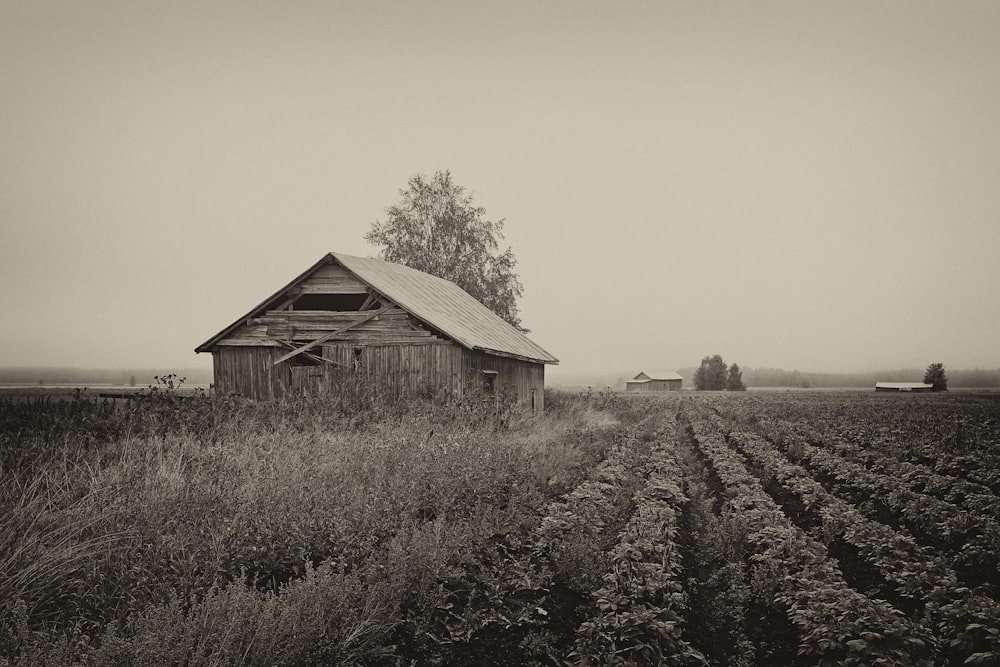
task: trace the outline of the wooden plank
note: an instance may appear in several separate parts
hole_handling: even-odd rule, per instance
[[[250,325],[242,324],[229,335],[239,337],[252,337],[257,336],[262,338],[266,337],[266,327],[264,326],[253,324]]]
[[[435,338],[429,333],[421,334],[417,332],[401,331],[397,332],[391,331],[371,331],[365,332],[352,330],[350,331],[333,334],[333,339],[339,341],[361,341],[368,340],[377,341],[387,339],[396,339],[406,341],[411,341],[429,339]],[[301,334],[303,338],[310,338],[315,337],[315,331],[311,335],[308,333]]]
[[[394,339],[409,341],[429,339],[437,339],[433,335],[427,332],[416,332],[405,330],[365,330],[355,329],[337,334],[329,328],[317,329],[313,328],[307,329],[274,326],[269,329],[271,337],[275,339],[307,342],[328,334],[334,334],[331,340],[340,341],[356,341]]]
[[[320,337],[284,355],[275,361],[273,365],[277,365],[282,362],[292,358],[298,354],[307,351],[313,347],[333,338],[335,336],[348,330],[364,321],[376,317],[390,307],[387,306],[382,309],[374,311],[368,311],[365,319],[347,325],[331,333]]]
[[[352,276],[319,276],[314,274],[300,283],[300,285],[319,284],[342,284],[359,285],[364,286],[364,283],[358,279]]]
[[[445,345],[450,344],[450,341],[445,341],[437,339],[406,339],[392,340],[388,340],[370,341],[372,342],[360,341],[355,342],[345,341],[353,347],[360,347],[364,348],[371,347],[387,347],[392,346],[406,348],[413,346],[440,345]]]
[[[377,292],[369,288],[369,295],[359,310],[364,311],[369,310],[380,298]]]
[[[268,312],[283,312],[287,311],[292,308],[292,304],[298,299],[298,294],[293,296],[288,296],[285,301],[280,304],[273,310]]]
[[[344,365],[323,355],[322,351],[320,353],[308,352],[301,353],[304,355],[316,361],[320,361],[335,365],[345,366]],[[291,342],[286,340],[279,340],[278,342],[284,346],[292,350],[296,349],[295,345]]]
[[[270,318],[285,319],[290,318],[297,319],[301,318],[306,319],[313,318],[317,319],[330,318],[362,317],[368,314],[368,311],[357,311],[353,310],[345,311],[317,310],[297,310],[293,311],[268,311],[265,315],[254,319]],[[403,318],[408,317],[408,312],[399,308],[393,307],[381,313],[378,318],[382,319]]]
[[[302,285],[311,285],[354,286],[358,286],[362,291],[367,292],[368,290],[367,286],[362,282],[356,279],[336,278],[310,278],[299,284]]]
[[[327,294],[332,295],[355,294],[360,295],[365,294],[364,285],[344,284],[340,285],[332,284],[304,284],[299,287],[299,294]]]
[[[393,345],[399,347],[404,347],[412,345],[436,344],[443,341],[432,339],[422,339],[400,338],[387,337],[380,339],[361,338],[354,340],[346,339],[337,339],[337,342],[342,342],[353,347],[367,347],[388,346]]]
[[[221,347],[280,347],[279,343],[272,339],[253,339],[228,337],[216,344]]]
[[[375,340],[385,338],[396,338],[410,340],[433,338],[429,332],[417,332],[406,330],[378,329],[353,329],[349,331],[338,333],[330,328],[312,329],[305,329],[282,327],[273,327],[272,337],[283,339],[311,340],[324,335],[333,334],[335,340],[356,340],[368,338]]]
[[[404,333],[413,332],[431,335],[429,331],[418,329],[411,329],[404,320],[384,320],[380,318],[361,323],[355,318],[326,321],[315,319],[298,320],[294,319],[282,320],[270,320],[262,327],[261,332],[270,332],[275,329],[294,329],[298,331],[309,331],[328,332],[336,330],[346,325],[353,324],[356,330],[360,331],[383,332],[397,332]]]
[[[327,264],[317,268],[313,273],[311,277],[322,278],[339,278],[354,277],[348,270],[341,266],[336,264]]]

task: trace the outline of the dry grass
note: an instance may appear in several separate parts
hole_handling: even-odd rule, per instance
[[[84,404],[54,410],[54,424],[29,414],[30,428],[0,428],[0,437],[35,454],[7,459],[15,483],[0,494],[0,655],[20,655],[24,662],[74,659],[123,664],[175,663],[188,664],[293,664],[377,658],[403,636],[402,652],[425,657],[443,649],[428,638],[457,622],[449,616],[451,590],[484,566],[477,561],[500,540],[516,542],[533,529],[546,502],[576,483],[603,456],[618,421],[592,401],[562,395],[544,416],[473,414],[473,408],[419,404],[366,413],[353,410],[332,414],[322,403],[263,407],[170,402],[133,412],[94,407],[100,419],[88,415]],[[500,588],[512,564],[497,564]]]

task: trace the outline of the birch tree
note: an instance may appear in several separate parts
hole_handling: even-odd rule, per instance
[[[504,219],[493,221],[487,219],[485,208],[475,205],[471,195],[455,182],[448,170],[438,170],[431,178],[418,174],[410,178],[406,189],[400,190],[400,200],[385,209],[385,218],[374,223],[364,240],[381,248],[379,257],[384,260],[403,264],[453,282],[514,327],[525,332],[518,315],[517,299],[523,295],[523,288],[515,272],[516,259],[510,246],[501,251]]]

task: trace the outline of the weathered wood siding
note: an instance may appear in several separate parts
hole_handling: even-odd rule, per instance
[[[297,293],[302,294],[354,294],[365,293],[368,289],[366,285],[342,266],[333,264],[328,264],[318,268],[305,280],[296,287]]]
[[[365,320],[372,315],[369,311],[347,311],[343,312],[302,310],[294,311],[269,311],[264,315],[252,318],[240,325],[219,344],[227,346],[281,346],[279,340],[299,342],[307,342],[346,327],[351,327],[336,336],[335,340],[372,343],[401,343],[410,341],[439,340],[431,332],[424,329],[416,320],[400,309],[391,309],[374,318]]]
[[[449,395],[460,395],[463,389],[460,374],[462,348],[448,341],[429,339],[425,342],[394,344],[339,342],[322,345],[322,357],[333,362],[311,367],[293,368],[292,385],[294,391],[309,391],[324,387],[336,390],[341,387],[353,387],[359,383],[378,394],[392,398],[417,395],[426,392],[443,392]]]
[[[485,370],[497,372],[495,387],[497,392],[512,392],[523,405],[536,411],[542,411],[544,407],[544,364],[524,361],[492,355],[482,352],[463,349],[463,373],[466,377],[473,376],[475,372]]]
[[[297,365],[287,362],[274,366],[274,361],[285,352],[279,347],[219,346],[214,354],[216,387],[222,393],[232,392],[258,400],[281,398],[293,393],[312,393],[324,390],[350,389],[361,384],[388,398],[428,394],[459,398],[482,387],[484,380],[483,371],[495,371],[494,390],[499,394],[513,394],[526,409],[544,410],[544,365],[471,351],[451,342],[433,338],[417,343],[380,344],[348,341],[322,344],[322,357],[332,362],[319,365]]]
[[[213,354],[215,389],[222,393],[233,393],[257,400],[268,400],[284,396],[291,383],[290,366],[284,364],[274,367],[274,361],[282,355],[282,350],[276,347],[219,346]]]
[[[682,387],[682,380],[658,380],[654,379],[649,381],[646,385],[648,391],[680,391]]]

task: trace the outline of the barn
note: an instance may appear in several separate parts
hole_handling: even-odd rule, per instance
[[[261,400],[277,399],[291,395],[365,387],[382,396],[398,397],[420,393],[445,394],[458,399],[472,391],[510,395],[527,408],[538,411],[544,408],[544,365],[557,364],[558,360],[450,281],[399,264],[331,252],[243,316],[196,348],[197,353],[212,353],[215,390]]]
[[[676,391],[681,390],[683,378],[675,372],[665,371],[654,371],[649,373],[641,372],[631,380],[626,381],[626,391]]]
[[[933,385],[924,383],[912,382],[877,382],[874,389],[878,392],[929,392],[933,390]]]

